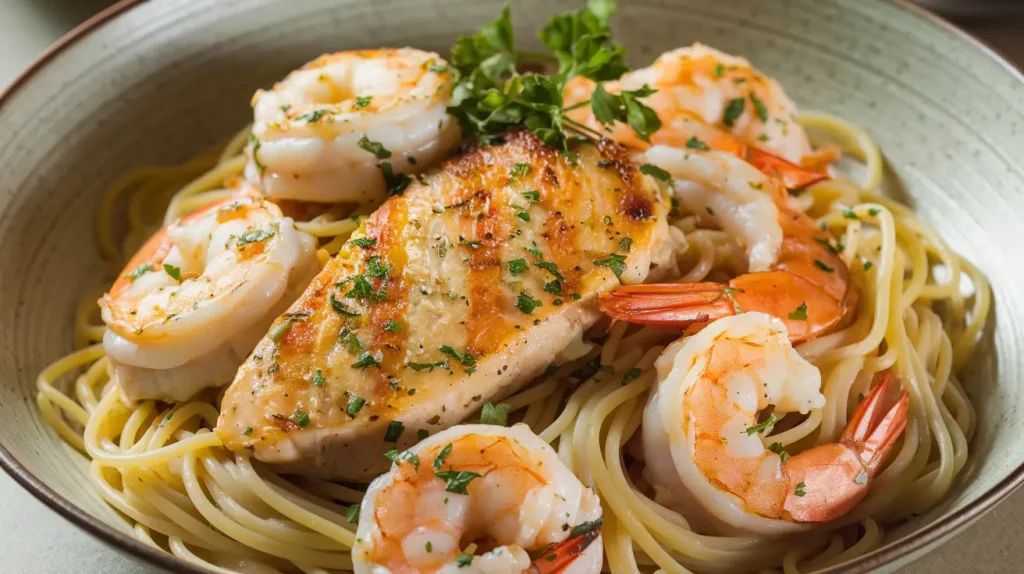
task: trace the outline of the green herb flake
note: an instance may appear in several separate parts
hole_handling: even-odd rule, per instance
[[[804,490],[806,486],[804,482],[799,482],[795,488],[794,495],[801,497],[805,496],[806,491]]]
[[[370,367],[380,367],[380,363],[374,356],[367,352],[365,352],[358,360],[351,365],[351,367],[364,369]]]
[[[249,426],[250,427],[247,427],[243,433],[246,436],[251,436],[253,432],[253,427]]]
[[[834,268],[817,259],[814,260],[814,265],[818,268],[826,272],[830,273],[834,272]]]
[[[358,108],[364,108],[370,105],[374,96],[357,96],[355,99],[355,106]]]
[[[535,190],[530,191],[522,192],[522,195],[531,203],[535,203],[539,202],[540,197],[539,196],[539,191]]]
[[[181,282],[181,273],[180,268],[169,264],[163,264],[163,268],[167,274],[173,278],[176,281]]]
[[[304,428],[310,424],[310,419],[309,414],[301,409],[297,408],[294,413],[293,418],[295,422],[300,428]]]
[[[467,488],[471,481],[481,476],[480,474],[470,471],[459,471],[451,470],[449,471],[437,472],[436,476],[446,482],[445,488],[448,492],[460,494],[468,494]]]
[[[725,126],[732,127],[737,119],[744,113],[746,105],[744,98],[735,98],[728,102],[725,108],[722,121]]]
[[[525,259],[520,258],[518,259],[509,260],[506,265],[509,273],[515,276],[521,275],[527,271],[528,265]]]
[[[759,98],[757,94],[751,91],[750,95],[750,99],[755,109],[757,115],[759,119],[763,122],[767,122],[768,118],[768,113],[767,108],[763,101]]]
[[[359,502],[354,504],[350,505],[346,511],[346,521],[351,524],[355,524],[358,523],[360,514],[360,506]]]
[[[881,210],[878,208],[871,208],[868,210],[868,214],[873,217],[878,215],[879,214]]]
[[[365,249],[372,247],[378,242],[376,238],[361,237],[349,241],[349,243],[358,247]]]
[[[854,211],[850,209],[847,209],[842,212],[843,217],[849,219],[860,219]]]
[[[561,282],[557,280],[553,280],[553,281],[546,283],[543,288],[543,291],[554,295],[559,296],[562,294],[562,287]]]
[[[473,559],[473,555],[464,552],[458,556],[455,560],[455,562],[459,568],[462,568],[471,565]]]
[[[327,379],[323,374],[321,369],[317,369],[314,374],[311,380],[311,383],[313,386],[322,387],[325,383]]]
[[[368,138],[364,133],[357,143],[358,147],[374,155],[379,159],[386,159],[392,157],[392,152],[388,150],[379,142],[373,141]]]
[[[715,65],[714,71],[714,75],[717,77],[721,77],[723,76],[725,71],[725,67],[723,64],[719,63]]]
[[[748,436],[757,433],[762,433],[771,427],[779,420],[773,413],[768,419],[763,422],[753,426],[749,427],[744,431]]]
[[[617,254],[610,254],[607,258],[593,261],[594,265],[610,268],[616,276],[621,279],[621,275],[626,270],[625,256]]]
[[[384,438],[384,442],[397,443],[404,432],[405,428],[403,423],[399,421],[391,421],[388,426]]]
[[[146,273],[154,270],[154,267],[150,264],[141,264],[126,275],[132,281],[133,281],[141,276]]]
[[[347,409],[347,413],[350,417],[355,418],[360,410],[366,405],[366,401],[363,397],[353,396],[350,400]]]
[[[432,466],[435,471],[440,471],[445,459],[449,456],[453,448],[453,443],[449,443],[444,446],[435,458]]]
[[[580,524],[572,528],[569,537],[570,539],[585,535],[600,529],[604,521],[600,518],[596,520]]]
[[[442,360],[431,363],[424,363],[408,362],[407,366],[414,371],[419,371],[428,370],[428,372],[432,372],[434,368],[444,368],[447,370],[452,371],[447,361]]]
[[[640,172],[653,177],[661,181],[666,182],[671,181],[671,176],[668,172],[661,168],[652,164],[644,164],[639,167]]]
[[[631,237],[626,237],[621,239],[619,243],[619,247],[621,251],[628,252],[631,250],[632,241],[633,241]]]
[[[518,295],[516,306],[521,312],[529,315],[533,313],[536,308],[542,306],[542,301],[532,298],[527,292],[523,291]]]
[[[380,165],[385,181],[386,189],[388,196],[399,196],[403,194],[405,190],[411,182],[411,178],[403,173],[395,174],[390,162],[382,162]]]
[[[326,110],[321,109],[298,116],[295,120],[302,120],[308,123],[315,123],[319,122],[326,112]]]
[[[534,266],[543,269],[548,272],[558,280],[565,281],[565,277],[561,274],[556,264],[552,262],[546,261],[539,261],[534,263]]]
[[[529,222],[530,220],[530,214],[524,211],[518,212],[515,216],[525,222]]]
[[[393,332],[400,332],[404,329],[401,323],[393,319],[389,319],[384,322],[382,326],[384,331]]]
[[[866,271],[870,270],[873,266],[873,262],[869,261],[864,261],[863,266],[863,270]]]
[[[418,441],[422,441],[429,437],[429,433],[430,432],[425,429],[421,429],[417,431],[417,437]]]
[[[505,403],[501,403],[497,405],[487,402],[482,406],[480,417],[480,424],[503,426],[508,426],[508,416],[511,406]]]
[[[333,293],[329,297],[331,306],[334,310],[343,316],[349,318],[359,317],[359,314],[354,312],[350,310],[340,301],[336,299]]]
[[[782,464],[785,464],[789,458],[789,454],[785,450],[784,446],[778,442],[774,442],[767,448],[772,452],[776,454],[780,457]]]
[[[807,310],[807,305],[804,301],[796,310],[788,314],[788,318],[791,320],[801,320],[805,321],[808,319]]]
[[[476,363],[476,359],[470,352],[468,349],[463,353],[459,353],[454,347],[448,345],[444,345],[438,348],[440,352],[445,355],[453,358],[459,361],[463,366],[471,366]]]
[[[406,462],[413,465],[414,468],[418,469],[419,459],[417,455],[409,451],[405,451],[391,450],[384,455],[395,464],[400,464],[400,462]]]
[[[274,230],[264,229],[258,230],[250,230],[238,236],[237,241],[238,246],[264,241],[274,236],[275,232]]]
[[[691,136],[685,143],[686,148],[702,151],[709,151],[711,148],[704,142],[695,136]]]
[[[623,375],[621,384],[624,386],[637,379],[641,376],[642,372],[640,368],[635,367],[630,369]]]

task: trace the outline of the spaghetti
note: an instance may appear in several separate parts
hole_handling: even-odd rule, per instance
[[[965,464],[974,427],[974,409],[956,374],[971,356],[991,306],[991,295],[983,274],[948,248],[934,231],[908,208],[880,194],[883,163],[878,149],[862,129],[829,115],[805,115],[799,120],[810,131],[864,164],[860,185],[842,177],[813,185],[796,198],[798,206],[834,233],[862,298],[857,319],[844,329],[800,345],[797,350],[821,371],[826,405],[785,424],[770,438],[793,452],[836,440],[876,372],[893,368],[911,394],[909,421],[904,437],[867,497],[850,515],[826,527],[786,538],[786,543],[749,536],[711,536],[694,533],[682,517],[653,501],[629,445],[638,431],[646,399],[657,380],[652,364],[673,336],[652,328],[615,323],[599,346],[505,400],[513,414],[556,448],[559,458],[603,499],[606,565],[613,572],[747,571],[772,567],[789,574],[825,568],[863,554],[881,545],[883,526],[929,508],[942,499]],[[105,327],[96,323],[95,291],[89,293],[75,317],[75,351],[51,364],[38,377],[38,405],[61,439],[90,457],[89,476],[101,497],[130,522],[141,541],[216,572],[351,571],[355,515],[363,488],[312,478],[285,478],[224,447],[214,431],[220,398],[211,390],[186,403],[129,402],[109,379],[101,341]],[[97,222],[100,249],[115,270],[159,226],[230,194],[242,174],[248,127],[226,144],[179,166],[146,168],[124,176],[103,197]],[[741,271],[726,232],[700,227],[694,214],[676,213],[669,221],[689,246],[678,255],[685,282],[726,278]],[[321,264],[341,247],[363,214],[348,206],[327,210],[295,225],[319,240]],[[122,205],[128,225],[122,243],[115,240]]]

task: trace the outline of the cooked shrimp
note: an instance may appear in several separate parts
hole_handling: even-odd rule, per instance
[[[748,313],[719,320],[693,336],[679,340],[668,348],[656,362],[660,383],[644,411],[643,432],[647,479],[654,487],[660,501],[686,515],[698,529],[716,532],[747,532],[766,535],[790,533],[839,518],[854,509],[867,493],[887,454],[905,428],[909,398],[905,390],[895,402],[891,396],[900,383],[887,372],[859,406],[838,443],[827,443],[790,456],[769,434],[778,414],[807,411],[824,405],[819,371],[793,350],[782,322],[763,313]],[[759,417],[773,404],[772,416],[758,424]]]
[[[153,398],[183,401],[207,386],[226,384],[275,318],[298,296],[317,270],[314,238],[295,229],[291,219],[283,217],[280,210],[273,204],[242,193],[197,211],[160,230],[135,254],[120,277],[99,302],[107,329],[103,345],[110,359],[111,377],[130,399]]]
[[[664,146],[655,146],[646,152],[644,159],[672,173],[674,190],[681,202],[696,213],[707,213],[725,229],[746,242],[749,259],[749,272],[735,277],[727,283],[657,284],[622,287],[600,296],[600,310],[617,319],[634,323],[683,328],[746,311],[759,311],[771,314],[783,321],[793,342],[801,342],[824,334],[843,324],[853,314],[858,297],[846,264],[840,257],[832,236],[819,228],[809,216],[788,206],[785,190],[734,157],[718,152],[688,152]]]
[[[394,453],[392,470],[373,481],[361,505],[356,544],[352,551],[355,574],[378,572],[402,573],[489,574],[582,574],[602,571],[601,507],[597,494],[584,486],[559,459],[555,451],[522,424],[509,428],[487,425],[460,425],[444,431],[401,453]]]
[[[389,182],[405,172],[421,171],[443,157],[460,139],[460,128],[445,111],[454,81],[446,62],[435,53],[406,48],[341,52],[324,55],[295,71],[269,90],[258,90],[253,98],[254,120],[245,175],[249,180],[261,183],[268,197],[316,202],[381,202],[387,197]]]
[[[618,123],[610,128],[609,137],[635,150],[644,150],[653,145],[665,145],[680,148],[718,150],[736,155],[768,174],[780,176],[791,189],[803,187],[826,176],[800,167],[802,161],[810,167],[817,168],[835,158],[830,151],[813,153],[804,130],[795,120],[796,107],[776,81],[758,72],[746,59],[732,56],[698,43],[664,53],[649,67],[629,72],[616,81],[604,83],[603,88],[611,93],[638,89],[646,85],[657,91],[641,100],[658,114],[663,126],[646,141],[641,139],[625,124]],[[581,76],[569,81],[563,95],[568,106],[588,100],[597,84]],[[571,118],[594,129],[605,131],[588,106],[570,112]]]

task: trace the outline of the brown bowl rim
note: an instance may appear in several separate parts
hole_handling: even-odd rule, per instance
[[[172,571],[193,574],[208,574],[206,570],[166,552],[155,549],[86,512],[52,489],[23,466],[0,441],[0,467],[33,496],[67,520],[110,546],[124,551],[146,563]],[[972,504],[941,517],[894,543],[823,571],[829,573],[864,573],[898,560],[965,527],[985,514],[1024,483],[1024,462],[1001,481],[985,492]],[[150,0],[119,0],[62,36],[0,91],[0,109],[25,84],[53,58],[112,19]],[[907,0],[892,0],[897,6],[935,26],[945,29],[990,57],[1024,84],[1024,72],[1005,54],[969,33],[930,11]]]

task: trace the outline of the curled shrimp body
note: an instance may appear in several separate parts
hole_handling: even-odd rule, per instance
[[[718,152],[689,152],[664,146],[656,146],[644,153],[644,159],[668,171],[673,177],[673,190],[680,202],[695,214],[708,215],[726,230],[746,244],[750,271],[723,283],[656,284],[622,287],[601,295],[599,301],[601,310],[618,320],[681,329],[746,311],[763,311],[783,321],[793,342],[804,341],[832,331],[852,317],[858,297],[847,266],[831,242],[833,238],[804,213],[790,207],[785,189],[737,158]]]
[[[736,155],[767,174],[781,178],[788,188],[801,188],[827,176],[801,167],[802,163],[816,169],[834,158],[829,152],[813,152],[803,128],[796,122],[796,107],[777,82],[755,70],[746,59],[729,55],[698,43],[664,53],[649,67],[628,72],[618,80],[601,84],[608,93],[636,90],[646,85],[657,92],[641,100],[658,115],[663,125],[646,140],[642,140],[628,125],[617,123],[607,129],[599,123],[588,105],[570,112],[571,119],[607,134],[610,138],[632,149],[642,151],[655,144],[684,149],[712,149]],[[597,84],[581,75],[567,84],[563,95],[568,106],[588,100]]]
[[[444,431],[395,456],[391,471],[373,481],[361,505],[356,545],[352,552],[355,574],[389,572],[394,574],[439,572],[447,574],[556,574],[598,574],[602,565],[602,543],[600,535],[601,506],[597,494],[584,486],[560,460],[554,450],[525,426],[521,424],[509,428],[487,425],[459,425]]]
[[[421,171],[443,157],[460,139],[460,128],[445,111],[454,80],[444,60],[435,53],[406,48],[353,51],[324,55],[295,71],[269,90],[258,90],[253,98],[254,120],[245,177],[261,184],[268,198],[319,202],[380,202],[387,198],[388,180],[413,171]]]
[[[749,313],[718,320],[697,334],[673,343],[657,361],[659,384],[644,411],[643,432],[647,476],[661,502],[680,511],[700,530],[715,532],[746,532],[765,535],[785,534],[806,529],[812,524],[835,520],[852,510],[866,495],[885,458],[906,425],[908,396],[905,390],[896,401],[889,397],[900,384],[887,373],[860,405],[838,443],[825,443],[791,456],[769,434],[778,415],[795,412],[805,413],[824,404],[818,370],[792,350],[783,323],[763,313]],[[759,414],[772,404],[772,417],[759,424]]]
[[[275,318],[298,296],[317,270],[314,238],[295,229],[291,219],[283,217],[279,208],[252,195],[239,194],[186,216],[157,232],[133,257],[122,274],[99,302],[107,329],[103,344],[110,361],[111,376],[129,399],[151,398],[185,401],[204,387],[226,384]]]

